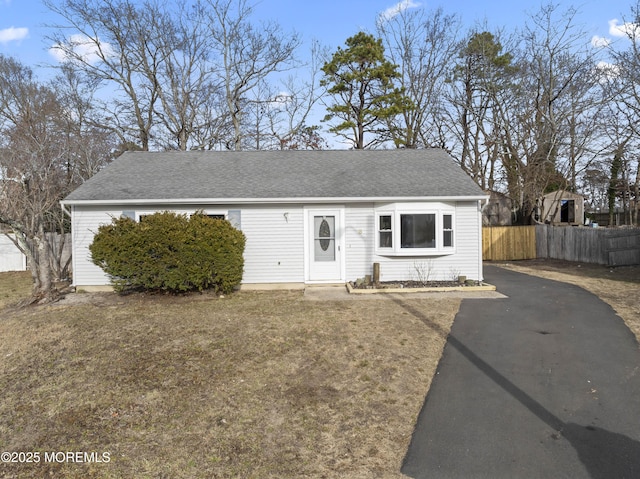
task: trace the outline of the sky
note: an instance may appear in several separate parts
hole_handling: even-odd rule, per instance
[[[444,1],[394,0],[258,0],[253,2],[256,6],[255,20],[263,19],[277,21],[285,31],[296,30],[307,43],[315,39],[330,47],[331,52],[343,44],[346,39],[361,30],[374,33],[376,20],[381,14],[390,15],[404,8],[411,9],[421,8],[430,10],[441,7],[445,14],[457,14],[466,28],[486,22],[491,30],[503,28],[507,31],[512,31],[523,26],[531,14],[537,12],[543,2],[530,0],[450,0]],[[0,54],[14,57],[24,64],[33,68],[37,74],[47,71],[46,66],[58,62],[48,51],[50,45],[46,42],[47,25],[61,21],[38,0],[0,0]],[[582,1],[583,3],[560,2],[561,8],[572,5],[579,10],[578,21],[598,42],[614,40],[619,36],[623,18],[629,17],[633,0]]]

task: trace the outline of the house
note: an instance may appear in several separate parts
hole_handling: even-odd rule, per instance
[[[506,194],[495,191],[487,191],[489,198],[483,209],[483,226],[510,226],[512,225],[514,213],[513,208],[513,201]]]
[[[584,224],[584,196],[582,195],[562,190],[559,190],[543,195],[538,205],[539,213],[539,221],[556,225],[580,225]]]
[[[65,198],[61,204],[71,217],[74,285],[86,289],[110,284],[102,270],[91,262],[89,248],[98,227],[122,215],[137,219],[161,210],[187,214],[200,210],[211,216],[223,216],[244,232],[246,239],[243,287],[274,285],[290,288],[316,283],[342,283],[372,274],[373,264],[380,263],[380,281],[414,279],[419,274],[433,280],[465,276],[471,280],[482,280],[482,203],[488,198],[445,151],[438,149],[416,150],[390,150],[291,151],[212,152],[208,151],[172,152],[128,152],[117,159]]]

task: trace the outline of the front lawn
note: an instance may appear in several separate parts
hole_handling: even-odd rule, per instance
[[[18,272],[6,272],[0,273],[0,311],[5,307],[13,304],[25,298],[30,294],[33,281],[30,271],[22,271]]]
[[[15,460],[39,457],[39,463],[0,462],[1,478],[241,478],[337,478],[404,477],[398,472],[459,302],[445,296],[417,299],[318,302],[304,300],[300,292],[244,292],[221,298],[205,294],[177,297],[78,293],[59,303],[16,310],[7,306],[28,295],[31,282],[29,273],[1,273],[0,282],[0,452],[15,452]],[[640,267],[613,268],[536,259],[501,266],[580,285],[610,303],[640,339],[639,289]]]
[[[178,297],[79,293],[58,304],[0,311],[0,451],[39,453],[40,463],[1,463],[0,477],[113,478],[338,478],[401,477],[400,466],[460,300],[448,298],[318,302],[305,300],[300,292],[241,292],[221,299],[207,294]],[[70,458],[55,452],[88,453]],[[0,298],[8,286],[0,280]]]

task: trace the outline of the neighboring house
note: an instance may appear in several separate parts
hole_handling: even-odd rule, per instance
[[[496,191],[488,191],[489,199],[483,209],[483,226],[511,226],[513,221],[514,212],[513,211],[513,201],[506,195]]]
[[[109,284],[109,280],[102,270],[91,262],[89,248],[98,227],[122,215],[136,219],[160,211],[191,214],[200,209],[209,215],[225,217],[247,236],[243,286],[277,284],[285,288],[317,283],[342,283],[372,274],[373,264],[380,263],[380,281],[415,279],[417,274],[430,279],[451,279],[461,274],[472,280],[482,280],[482,203],[488,198],[446,152],[438,149],[416,150],[391,150],[204,152],[127,152],[66,197],[61,204],[71,214],[74,286],[84,288]]]
[[[15,244],[9,236],[14,236],[9,233],[7,234],[0,232],[0,272],[15,271],[25,271],[27,268],[27,263],[26,256],[22,252]]]
[[[559,190],[543,195],[539,203],[539,222],[548,223],[558,225],[584,225],[584,196],[582,195],[566,191]]]

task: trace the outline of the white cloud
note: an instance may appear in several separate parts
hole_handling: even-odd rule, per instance
[[[609,32],[612,36],[619,37],[632,38],[636,38],[640,37],[640,25],[636,23],[626,22],[622,23],[617,19],[613,19],[608,22],[609,24]]]
[[[603,61],[599,61],[596,66],[596,70],[601,74],[601,83],[610,80],[612,80],[618,77],[620,73],[620,68],[617,64],[610,63]]]
[[[417,8],[421,4],[412,0],[403,0],[398,3],[388,8],[383,12],[379,16],[380,21],[389,21],[397,15],[410,8]]]
[[[113,54],[113,50],[109,43],[104,43],[80,34],[76,34],[69,37],[68,42],[65,48],[71,47],[74,53],[85,62],[91,64],[98,63],[101,59],[101,55],[109,57]],[[58,61],[61,62],[69,61],[71,59],[59,44],[51,47],[48,52]],[[102,51],[100,55],[98,53],[98,43]]]
[[[277,94],[270,100],[266,103],[269,109],[274,110],[281,110],[286,108],[293,100],[293,95],[290,93],[282,91]]]
[[[12,41],[19,41],[27,37],[29,33],[28,28],[19,28],[12,27],[0,30],[0,43],[5,44]]]
[[[608,38],[602,37],[596,35],[592,37],[591,41],[591,45],[596,48],[604,48],[609,46],[611,42],[612,41]]]

